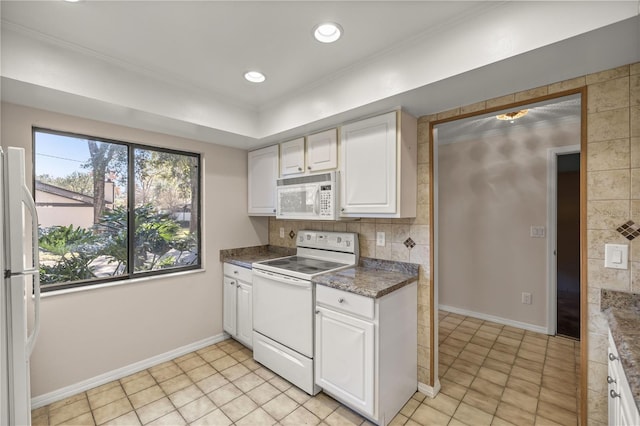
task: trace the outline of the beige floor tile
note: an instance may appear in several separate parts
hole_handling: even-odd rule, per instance
[[[470,388],[486,395],[493,398],[500,399],[502,394],[504,390],[504,387],[488,381],[488,380],[482,378],[476,377],[470,387]]]
[[[517,345],[511,345],[496,341],[493,346],[492,349],[509,354],[513,355],[517,354],[518,349],[519,351],[519,346]]]
[[[186,372],[198,367],[208,364],[203,358],[198,355],[196,355],[188,359],[181,361],[175,361],[181,369]]]
[[[206,396],[203,396],[190,402],[182,407],[178,408],[178,410],[182,417],[189,423],[213,411],[217,408],[213,402]]]
[[[265,380],[268,381],[276,377],[275,373],[274,373],[270,370],[264,367],[261,367],[253,371],[254,373],[258,375]]]
[[[138,417],[134,411],[128,413],[114,419],[106,423],[105,422],[105,426],[137,426],[142,424],[138,418]]]
[[[118,386],[111,387],[111,388],[102,392],[98,393],[87,394],[87,395],[91,409],[95,409],[108,404],[119,399],[126,397],[125,393],[121,386],[118,383]]]
[[[506,403],[513,405],[531,413],[535,413],[537,406],[538,402],[538,398],[527,395],[511,388],[506,387],[504,391],[501,400]]]
[[[554,391],[550,389],[542,387],[540,391],[540,400],[544,401],[562,408],[574,413],[578,412],[577,411],[577,402],[576,397],[562,393]]]
[[[487,356],[488,358],[510,364],[513,364],[515,360],[515,354],[512,354],[501,351],[495,349],[491,349]]]
[[[410,419],[418,424],[423,425],[446,425],[450,422],[451,417],[427,405],[421,404],[418,408],[410,418]]]
[[[185,361],[198,355],[197,352],[190,352],[188,353],[174,359],[173,358],[173,362],[179,363]]]
[[[237,351],[230,354],[230,356],[237,360],[240,363],[248,359],[252,358],[252,352],[250,352],[247,348],[243,348],[242,350]]]
[[[135,410],[143,406],[162,398],[166,396],[163,390],[157,385],[151,387],[129,396],[129,399]]]
[[[79,398],[72,399],[67,397],[65,405],[59,404],[54,408],[49,410],[49,421],[51,425],[57,425],[63,423],[68,420],[74,418],[91,411],[86,394],[82,393]]]
[[[278,422],[261,408],[258,408],[244,417],[237,422],[236,423],[237,426],[269,426],[273,425]]]
[[[217,370],[216,370],[208,364],[203,365],[199,366],[187,371],[186,374],[190,377],[192,381],[197,382],[217,373]]]
[[[468,340],[454,338],[453,332],[444,342],[443,344],[446,345],[459,349],[461,349],[465,347],[468,342]]]
[[[492,415],[470,405],[463,402],[461,402],[453,416],[456,419],[466,424],[479,426],[484,425],[490,425],[493,415]]]
[[[517,391],[529,396],[537,398],[540,393],[540,387],[533,383],[511,376],[508,380],[506,386]]]
[[[553,421],[549,419],[547,419],[540,415],[537,415],[535,421],[535,426],[564,426],[559,423]]]
[[[213,363],[212,362],[224,357],[228,355],[223,351],[217,348],[213,348],[209,350],[200,354],[201,358],[202,358],[209,363]]]
[[[292,384],[283,378],[280,377],[276,375],[271,379],[267,381],[283,392],[289,389],[292,385]]]
[[[303,425],[308,426],[314,426],[319,424],[321,420],[316,416],[312,413],[303,407],[299,407],[292,412],[281,420],[280,423],[285,426],[299,426]]]
[[[151,375],[155,378],[157,382],[162,382],[177,376],[183,374],[183,371],[179,368],[177,364],[173,363],[167,364],[165,362],[166,366],[161,369],[150,369],[149,371]]]
[[[311,398],[311,396],[306,393],[298,388],[294,386],[292,386],[283,393],[288,396],[299,404],[303,404]]]
[[[486,356],[489,352],[490,349],[484,346],[479,345],[471,342],[470,342],[465,346],[465,350],[482,356]]]
[[[516,365],[514,365],[511,372],[511,376],[525,380],[531,382],[535,384],[541,384],[542,374],[527,369]]]
[[[482,366],[505,374],[509,374],[512,368],[512,364],[507,363],[490,358],[486,358]]]
[[[169,395],[169,399],[176,408],[179,408],[203,396],[205,394],[194,384]]]
[[[473,380],[474,376],[471,374],[466,373],[453,368],[451,368],[445,373],[444,378],[449,380],[460,385],[467,387],[470,385]]]
[[[459,400],[441,392],[434,398],[426,397],[422,403],[427,405],[449,416],[453,415],[459,404]]]
[[[142,370],[127,376],[120,379],[120,384],[125,383],[143,378],[147,377],[151,374],[146,370]]]
[[[448,426],[472,426],[474,425],[469,425],[457,419],[453,418],[452,418],[448,424]]]
[[[427,395],[419,391],[417,391],[413,394],[412,398],[420,402],[422,402],[426,399]]]
[[[150,387],[156,385],[156,381],[149,373],[145,371],[145,374],[133,380],[127,381],[121,381],[122,386],[127,395],[133,394]]]
[[[493,332],[494,331],[486,330],[481,329],[477,331],[473,338],[472,337],[471,342],[476,343],[478,343],[473,339],[477,338],[485,339],[494,343],[498,337],[498,334]]]
[[[498,406],[495,416],[519,426],[525,426],[534,424],[535,415],[519,408],[504,402],[501,402]]]
[[[247,394],[256,404],[260,406],[263,405],[281,393],[279,390],[269,383],[265,382],[260,385],[250,390]]]
[[[528,360],[540,363],[543,363],[545,360],[545,355],[542,353],[535,352],[527,350],[520,349],[517,354],[518,358],[522,358]]]
[[[49,426],[49,419],[48,414],[42,414],[38,416],[34,416],[32,413],[32,426]]]
[[[220,409],[217,409],[212,412],[194,421],[190,426],[227,426],[233,423]]]
[[[254,403],[247,395],[242,395],[237,398],[221,406],[220,408],[225,414],[228,417],[234,422],[240,419],[251,412],[257,408],[257,404]]]
[[[569,383],[561,378],[552,376],[543,375],[542,380],[542,388],[546,388],[560,393],[572,396],[576,396],[576,388],[575,384]]]
[[[409,419],[405,416],[401,414],[397,414],[391,421],[388,426],[403,426]]]
[[[186,425],[185,421],[177,411],[173,411],[149,423],[150,426],[177,426]]]
[[[479,337],[480,332],[479,332],[471,339],[470,343],[489,349],[492,347],[495,341],[495,335],[493,339],[480,336]]]
[[[400,413],[407,417],[408,418],[410,418],[418,407],[419,407],[421,403],[415,399],[411,398],[410,400],[406,402],[404,406],[401,408]]]
[[[174,393],[179,390],[187,387],[193,384],[190,378],[185,374],[181,374],[165,381],[159,384],[162,389],[166,394],[170,394]]]
[[[259,369],[257,368],[261,368],[261,365],[253,359],[251,358],[250,358],[241,362],[241,364],[248,368],[249,370],[253,371]]]
[[[241,364],[237,364],[219,372],[228,380],[232,382],[251,372],[248,368]]]
[[[238,361],[232,357],[228,355],[227,355],[223,357],[215,360],[209,364],[214,367],[216,370],[221,371],[226,369],[234,365],[238,364]]]
[[[262,408],[266,411],[273,417],[277,420],[280,420],[292,413],[299,405],[299,404],[285,394],[280,394],[262,406]],[[309,410],[303,409],[307,412]]]
[[[514,363],[514,365],[516,365],[526,369],[529,370],[539,373],[543,371],[544,366],[543,362],[539,362],[517,357]]]
[[[498,399],[490,397],[485,394],[472,389],[470,389],[465,395],[462,402],[479,409],[489,414],[493,415],[497,408],[499,401]]]
[[[242,395],[242,391],[236,387],[233,383],[229,383],[221,387],[206,395],[219,407],[238,397]]]
[[[457,370],[464,372],[473,376],[477,374],[480,369],[480,364],[473,363],[469,361],[463,359],[459,357],[459,358],[455,360],[451,366],[451,368],[455,368]]]
[[[523,339],[523,341],[520,347],[520,350],[539,353],[544,355],[545,353],[546,355],[546,344],[542,345],[541,344],[531,343]]]
[[[350,426],[361,425],[366,419],[348,408],[344,406],[340,406],[327,417],[324,422],[331,426]]]
[[[538,407],[537,414],[541,416],[552,420],[563,425],[568,426],[573,426],[577,425],[577,414],[564,409],[557,406],[549,403],[545,401],[539,401]]]
[[[459,401],[463,398],[468,388],[451,381],[443,377],[440,381],[441,385],[441,392]]]
[[[209,393],[229,383],[229,381],[220,374],[217,373],[197,382],[196,385],[205,393]]]
[[[482,365],[486,357],[482,355],[472,352],[468,350],[468,345],[467,345],[460,354],[458,358],[459,359],[478,365]]]
[[[234,381],[234,384],[245,393],[258,386],[266,382],[262,378],[254,373],[250,372],[245,375]]]
[[[481,367],[477,373],[477,377],[482,378],[498,385],[503,386],[507,383],[508,375],[499,371],[494,370],[486,367]]]
[[[114,387],[120,386],[120,381],[116,380],[104,384],[100,386],[90,389],[86,391],[87,396],[94,394],[103,392]],[[57,405],[63,402],[64,401],[58,401],[60,402],[52,403],[50,406],[51,409],[55,409]],[[78,398],[79,395],[74,396]]]
[[[491,426],[519,426],[508,421],[495,416],[494,417],[492,421]]]
[[[175,408],[167,397],[158,400],[144,406],[136,410],[136,412],[140,420],[144,425],[163,416],[175,410]]]
[[[311,412],[321,419],[325,418],[339,406],[340,404],[332,398],[322,393],[320,393],[315,396],[311,398],[302,405]]]
[[[133,408],[131,404],[127,398],[122,398],[109,404],[93,410],[93,416],[95,420],[96,424],[101,425],[109,421],[119,417],[133,410]]]
[[[460,353],[462,349],[446,344],[442,344],[439,349],[439,353],[448,355],[454,359],[455,360],[458,356]]]
[[[69,420],[65,421],[64,424],[66,426],[91,426],[95,425],[95,422],[92,413],[88,412],[90,413],[85,413],[79,416]]]

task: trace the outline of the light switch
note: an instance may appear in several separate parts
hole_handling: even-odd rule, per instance
[[[628,245],[624,244],[605,244],[605,268],[624,269],[628,269]]]
[[[376,233],[376,245],[379,246],[385,246],[385,232],[382,232],[380,231]]]

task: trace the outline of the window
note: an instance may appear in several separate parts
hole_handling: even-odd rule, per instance
[[[200,267],[200,156],[196,154],[34,128],[34,192],[39,221],[40,277],[43,291],[165,273]]]

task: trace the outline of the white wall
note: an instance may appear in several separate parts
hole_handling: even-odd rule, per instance
[[[439,304],[540,327],[547,326],[547,238],[530,238],[530,226],[547,226],[547,152],[550,147],[580,144],[580,120],[556,121],[554,125],[517,126],[504,133],[496,133],[467,137],[464,141],[438,145],[438,207],[439,217],[438,256]],[[521,303],[521,292],[532,292],[532,305],[526,305]]]
[[[172,148],[201,153],[204,161],[203,195],[203,255],[204,271],[180,276],[167,276],[105,288],[96,288],[70,294],[47,294],[42,300],[42,326],[40,336],[31,359],[32,396],[36,397],[154,356],[222,333],[222,270],[219,258],[219,249],[264,244],[268,243],[268,223],[266,218],[250,218],[246,215],[247,193],[247,170],[246,151],[185,139],[3,103],[1,112],[2,147],[17,146],[26,148],[26,159],[32,158],[32,126]],[[28,186],[32,179],[32,164],[26,164]]]

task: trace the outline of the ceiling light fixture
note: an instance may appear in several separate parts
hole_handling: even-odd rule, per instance
[[[331,43],[337,41],[341,36],[343,31],[340,25],[333,23],[321,23],[315,27],[313,33],[316,40],[323,43]]]
[[[507,113],[497,115],[496,117],[498,120],[509,121],[512,123],[517,119],[527,115],[527,114],[529,110],[528,109],[524,109],[524,110],[515,111]]]
[[[64,0],[65,2],[74,3],[81,1],[79,0]]]
[[[249,71],[244,74],[245,79],[250,82],[255,83],[260,83],[265,81],[266,80],[266,76],[260,72],[258,71]]]

